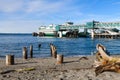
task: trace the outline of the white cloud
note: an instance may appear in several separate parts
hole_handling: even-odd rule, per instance
[[[0,33],[31,33],[37,31],[38,31],[38,27],[39,27],[41,23],[40,22],[42,21],[38,21],[36,20],[34,21],[0,21],[0,25],[1,29],[0,28]]]
[[[64,11],[64,10],[72,8],[70,5],[67,4],[71,4],[72,1],[70,0],[62,0],[54,1],[50,0],[52,1],[46,0],[31,0],[27,1],[23,0],[0,0],[0,12],[8,13],[13,12],[11,13],[18,12],[23,12],[25,15],[26,11],[28,13],[33,13],[46,14],[58,12]]]
[[[23,2],[19,0],[20,1],[16,0],[0,0],[0,12],[14,12],[19,10],[20,9],[21,9]]]
[[[26,10],[28,12],[34,12],[39,10],[40,9],[45,8],[41,6],[45,5],[44,4],[44,2],[42,1],[34,0],[36,1],[31,1],[26,4],[27,5]]]
[[[119,5],[120,3],[120,1],[116,2],[115,2],[112,4]]]
[[[34,12],[47,13],[58,11],[60,11],[61,8],[64,7],[64,3],[65,4],[62,0],[57,2],[49,2],[45,0],[33,0],[35,1],[31,1],[26,4],[27,5],[26,10],[26,12]]]
[[[73,6],[73,1],[71,0],[62,0],[54,1],[50,0],[52,1],[46,0],[31,0],[27,1],[23,0],[0,0],[0,12],[8,13],[8,15],[11,11],[11,13],[22,12],[24,14],[32,14],[30,13],[37,15],[48,15],[50,13],[54,13],[52,14],[57,13],[61,13],[59,14],[64,13],[66,13],[64,14],[69,13],[70,15],[71,11],[73,13],[73,11],[77,9],[77,7],[75,6]],[[78,10],[77,13],[78,15]],[[75,13],[77,11],[74,12]],[[80,13],[81,15],[81,12]]]

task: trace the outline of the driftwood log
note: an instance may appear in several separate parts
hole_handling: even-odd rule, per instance
[[[120,58],[110,57],[112,56],[107,55],[106,50],[106,49],[103,45],[99,44],[97,44],[96,49],[98,50],[96,54],[96,59],[97,59],[94,64],[96,76],[103,72],[107,71],[120,72]]]

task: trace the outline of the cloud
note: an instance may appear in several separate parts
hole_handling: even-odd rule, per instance
[[[19,10],[20,9],[21,9],[23,2],[19,0],[20,1],[16,0],[0,0],[0,12],[6,12],[6,13],[10,12],[14,12]]]
[[[43,13],[53,13],[57,11],[62,11],[60,10],[64,9],[66,2],[64,2],[64,0],[52,2],[53,1],[49,2],[47,1],[49,0],[34,0],[29,2],[25,5],[27,5],[26,8],[26,12],[31,13],[39,12],[40,14]]]
[[[52,1],[46,0],[28,0],[30,1],[21,0],[17,1],[19,0],[3,0],[3,1],[1,0],[0,3],[0,12],[6,13],[5,14],[6,19],[7,19],[11,20],[10,19],[14,20],[15,18],[15,20],[19,19],[23,20],[22,19],[24,20],[27,19],[25,20],[30,19],[36,19],[41,18],[39,19],[43,18],[41,19],[46,18],[51,18],[55,16],[57,17],[55,18],[61,18],[59,19],[63,18],[74,17],[81,16],[83,14],[80,9],[81,6],[77,6],[73,5],[75,4],[75,1],[69,0],[50,0]],[[13,14],[8,14],[11,13]]]
[[[115,2],[112,4],[119,5],[120,3],[120,1],[116,2]]]
[[[43,8],[44,10],[44,5],[46,4],[42,1],[34,0],[36,1],[31,1],[26,4],[27,6],[26,7],[26,11],[29,12],[34,12],[38,11]]]
[[[4,13],[14,12],[12,13],[17,12],[21,12],[26,13],[24,12],[31,13],[37,13],[38,11],[39,14],[44,13],[51,13],[65,11],[67,9],[69,9],[74,8],[72,4],[73,4],[73,1],[71,0],[56,0],[58,1],[53,0],[49,1],[50,0],[31,0],[27,1],[23,0],[0,0],[0,12],[6,12]]]
[[[41,25],[41,21],[35,20],[29,21],[31,20],[27,21],[21,20],[23,21],[20,20],[18,21],[0,21],[0,27],[1,25],[0,33],[31,33],[36,31],[37,32],[38,31],[38,27]]]
[[[17,1],[19,0],[0,0],[0,12],[5,13],[9,15],[9,13],[14,13],[11,15],[31,15],[29,14],[34,15],[40,15],[40,16],[52,14],[59,13],[63,13],[61,14],[65,13],[65,14],[72,10],[72,9],[76,9],[77,8],[72,6],[75,6],[71,4],[73,4],[73,1],[71,0],[56,0],[58,1],[53,0],[49,1],[50,0],[28,0],[30,1],[21,0]],[[17,14],[20,13],[22,14]]]

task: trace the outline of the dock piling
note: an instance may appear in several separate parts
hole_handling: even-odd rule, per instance
[[[27,53],[27,47],[23,47],[23,59],[27,59],[28,58]]]
[[[57,56],[57,51],[56,47],[52,44],[50,43],[51,56],[54,58],[58,57]]]
[[[12,55],[8,54],[7,56],[6,54],[6,65],[14,65],[14,55]]]
[[[58,54],[57,57],[57,64],[62,64],[63,62],[63,55]]]
[[[42,47],[41,46],[41,44],[38,44],[38,48]]]
[[[33,58],[33,45],[30,45],[30,58]]]

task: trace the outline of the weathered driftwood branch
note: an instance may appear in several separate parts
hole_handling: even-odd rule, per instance
[[[94,64],[95,66],[95,71],[96,75],[97,75],[105,71],[109,71],[120,72],[120,58],[116,58],[108,56],[106,52],[106,49],[103,45],[99,44],[96,46],[96,49],[99,51],[96,53],[96,57],[97,61],[96,60]]]
[[[18,72],[29,71],[35,70],[35,68],[33,67],[29,67],[31,68],[24,68],[11,70],[1,71],[0,74],[6,74],[12,72],[16,72],[14,71]]]
[[[82,57],[80,57],[78,61],[83,60],[81,59],[88,60],[88,58],[84,56]]]
[[[32,68],[29,68],[17,69],[14,71],[20,72],[27,71],[31,71],[36,69],[34,67],[30,67]]]
[[[95,70],[96,76],[103,72],[108,71],[116,72],[120,73],[120,63],[116,63],[112,64],[108,64],[100,65],[98,67],[97,66]]]

